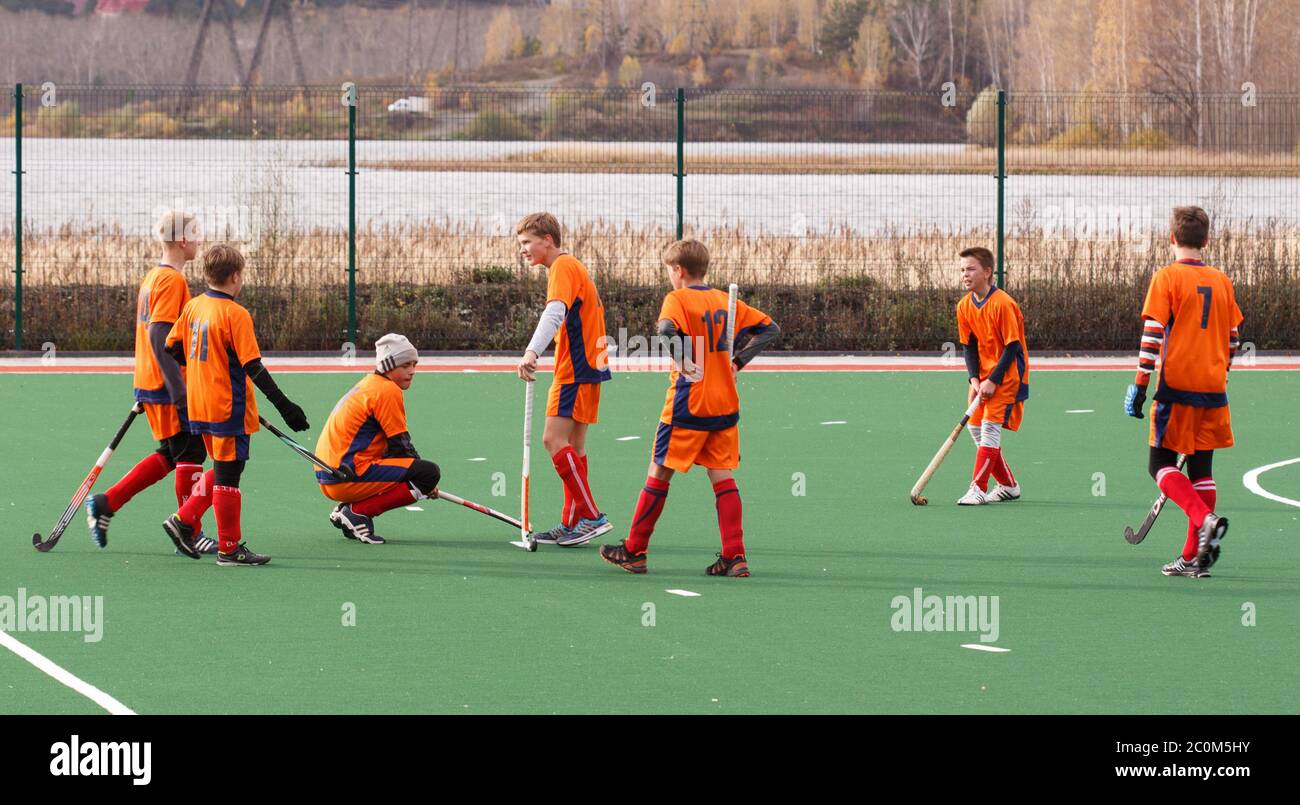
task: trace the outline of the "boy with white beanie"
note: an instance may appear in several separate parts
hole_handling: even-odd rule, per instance
[[[387,511],[408,505],[435,493],[441,472],[435,463],[421,459],[413,445],[407,427],[403,392],[410,387],[418,361],[418,352],[404,335],[389,333],[376,341],[376,364],[374,372],[364,377],[337,402],[318,440],[315,453],[328,464],[345,468],[356,476],[356,480],[341,482],[325,471],[316,471],[322,494],[338,503],[328,519],[349,538],[373,545],[386,542],[374,532],[373,518]]]

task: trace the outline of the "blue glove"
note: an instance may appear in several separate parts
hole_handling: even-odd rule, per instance
[[[1124,403],[1124,410],[1127,415],[1140,419],[1144,418],[1143,409],[1146,399],[1146,388],[1133,382],[1128,387]]]

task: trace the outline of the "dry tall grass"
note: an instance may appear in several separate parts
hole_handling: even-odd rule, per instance
[[[969,245],[994,245],[990,231],[905,233],[868,238],[846,230],[804,237],[759,235],[737,225],[689,234],[704,240],[712,252],[713,280],[755,285],[878,285],[886,290],[956,286],[955,254]],[[428,223],[364,231],[358,233],[358,281],[363,284],[448,285],[509,282],[526,276],[510,235],[463,226]],[[1171,260],[1165,238],[1055,238],[1032,230],[1009,235],[1006,245],[1007,284],[1130,282]],[[133,288],[157,257],[157,246],[149,237],[124,235],[120,231],[66,232],[24,237],[24,283],[29,286],[95,285]],[[346,233],[317,230],[277,234],[255,243],[239,244],[250,259],[246,282],[257,286],[313,289],[347,282]],[[665,282],[659,259],[663,247],[674,239],[670,230],[592,225],[577,226],[566,233],[566,247],[592,269],[599,281],[652,286]],[[1300,270],[1300,226],[1217,234],[1208,257],[1242,284],[1281,276],[1294,277]],[[12,236],[0,237],[0,253],[13,254]],[[0,272],[0,285],[13,287],[13,273]]]

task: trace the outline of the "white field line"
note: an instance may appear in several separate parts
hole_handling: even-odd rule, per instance
[[[982,644],[971,643],[969,644],[961,644],[961,647],[969,649],[983,651],[993,653],[1009,653],[1010,649]]]
[[[44,673],[83,696],[89,699],[113,715],[135,715],[136,713],[115,698],[72,674],[38,652],[19,641],[6,632],[0,631],[0,644]]]

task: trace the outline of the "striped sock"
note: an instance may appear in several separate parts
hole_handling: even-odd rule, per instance
[[[648,476],[644,487],[639,495],[633,517],[633,522],[625,543],[626,549],[632,553],[645,553],[658,519],[665,505],[669,490],[669,482]]]

